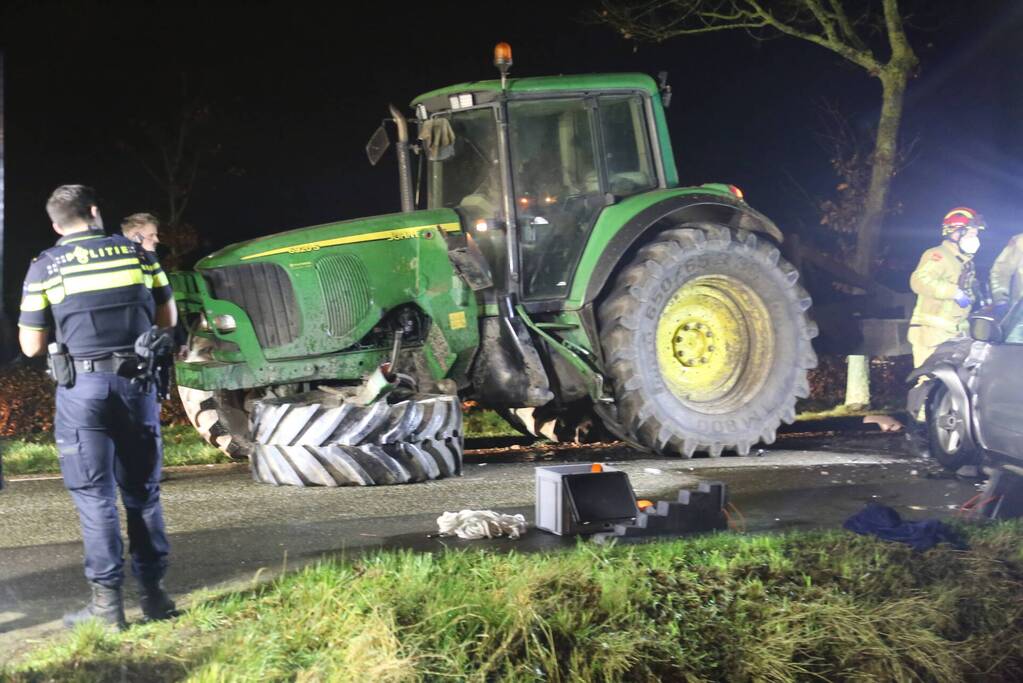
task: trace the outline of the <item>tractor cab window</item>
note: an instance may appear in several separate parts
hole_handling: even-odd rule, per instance
[[[643,99],[637,95],[619,96],[600,97],[600,115],[609,192],[617,196],[626,196],[654,188],[658,184],[647,131],[645,110]]]
[[[449,126],[440,124],[444,121],[433,121],[436,149],[430,149],[427,158],[427,208],[455,208],[467,218],[467,226],[488,261],[497,285],[502,286],[506,257],[506,237],[501,225],[503,220],[500,163],[494,110],[488,107],[441,115],[434,119],[444,119]]]
[[[573,268],[585,244],[589,230],[604,204],[596,164],[593,101],[576,98],[513,101],[509,103],[510,154],[519,231],[524,295],[530,299],[561,298],[567,295]]]

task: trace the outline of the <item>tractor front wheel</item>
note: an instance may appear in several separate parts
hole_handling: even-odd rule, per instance
[[[809,394],[806,372],[817,365],[811,342],[818,330],[807,314],[812,300],[797,283],[798,272],[781,258],[777,248],[751,233],[700,222],[661,233],[657,240],[641,248],[631,263],[618,275],[614,288],[599,308],[602,344],[615,395],[619,421],[637,442],[658,452],[692,456],[697,450],[716,456],[726,449],[746,455],[757,442],[772,443],[781,423],[795,420],[795,400]]]
[[[248,436],[248,415],[244,406],[244,392],[227,390],[207,391],[178,385],[178,392],[185,412],[189,420],[206,442],[219,449],[233,459],[244,459],[250,456],[252,444]]]

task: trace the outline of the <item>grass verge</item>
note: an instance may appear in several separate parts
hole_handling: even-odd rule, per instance
[[[572,552],[530,555],[456,551],[436,555],[389,551],[350,562],[326,561],[257,589],[197,601],[184,616],[172,622],[138,626],[118,635],[85,628],[2,672],[10,681],[183,680],[415,681],[419,680],[522,681],[766,681],[813,680],[904,681],[1019,680],[1023,675],[1023,524],[1004,523],[963,530],[972,548],[964,552],[942,547],[914,554],[908,548],[842,532],[795,533],[781,536],[721,535],[638,546],[599,548],[581,544]]]
[[[5,475],[22,475],[52,473],[59,472],[56,447],[51,435],[42,435],[37,439],[22,439],[0,438],[0,454],[2,454]],[[176,425],[163,428],[164,466],[205,464],[229,462],[229,458],[217,449],[207,444],[191,426]]]
[[[4,474],[9,475],[22,475],[59,473],[56,448],[51,434],[41,434],[37,437],[25,439],[0,437],[0,454],[3,460]],[[212,464],[231,462],[229,458],[217,449],[207,444],[190,425],[173,425],[162,428],[164,447],[164,466]],[[465,415],[465,430],[468,437],[520,436],[519,432],[511,427],[493,411],[475,411]]]

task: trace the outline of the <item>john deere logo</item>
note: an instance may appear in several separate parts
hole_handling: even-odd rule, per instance
[[[83,265],[88,263],[90,256],[89,251],[79,246],[75,248],[72,254],[79,264]]]

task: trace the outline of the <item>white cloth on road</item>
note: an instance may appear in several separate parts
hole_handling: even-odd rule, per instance
[[[512,539],[516,539],[526,532],[526,525],[524,516],[520,514],[514,515],[507,515],[488,510],[463,510],[459,512],[446,512],[437,518],[440,536],[450,536],[454,535],[464,539],[471,539],[492,538],[506,535]]]

